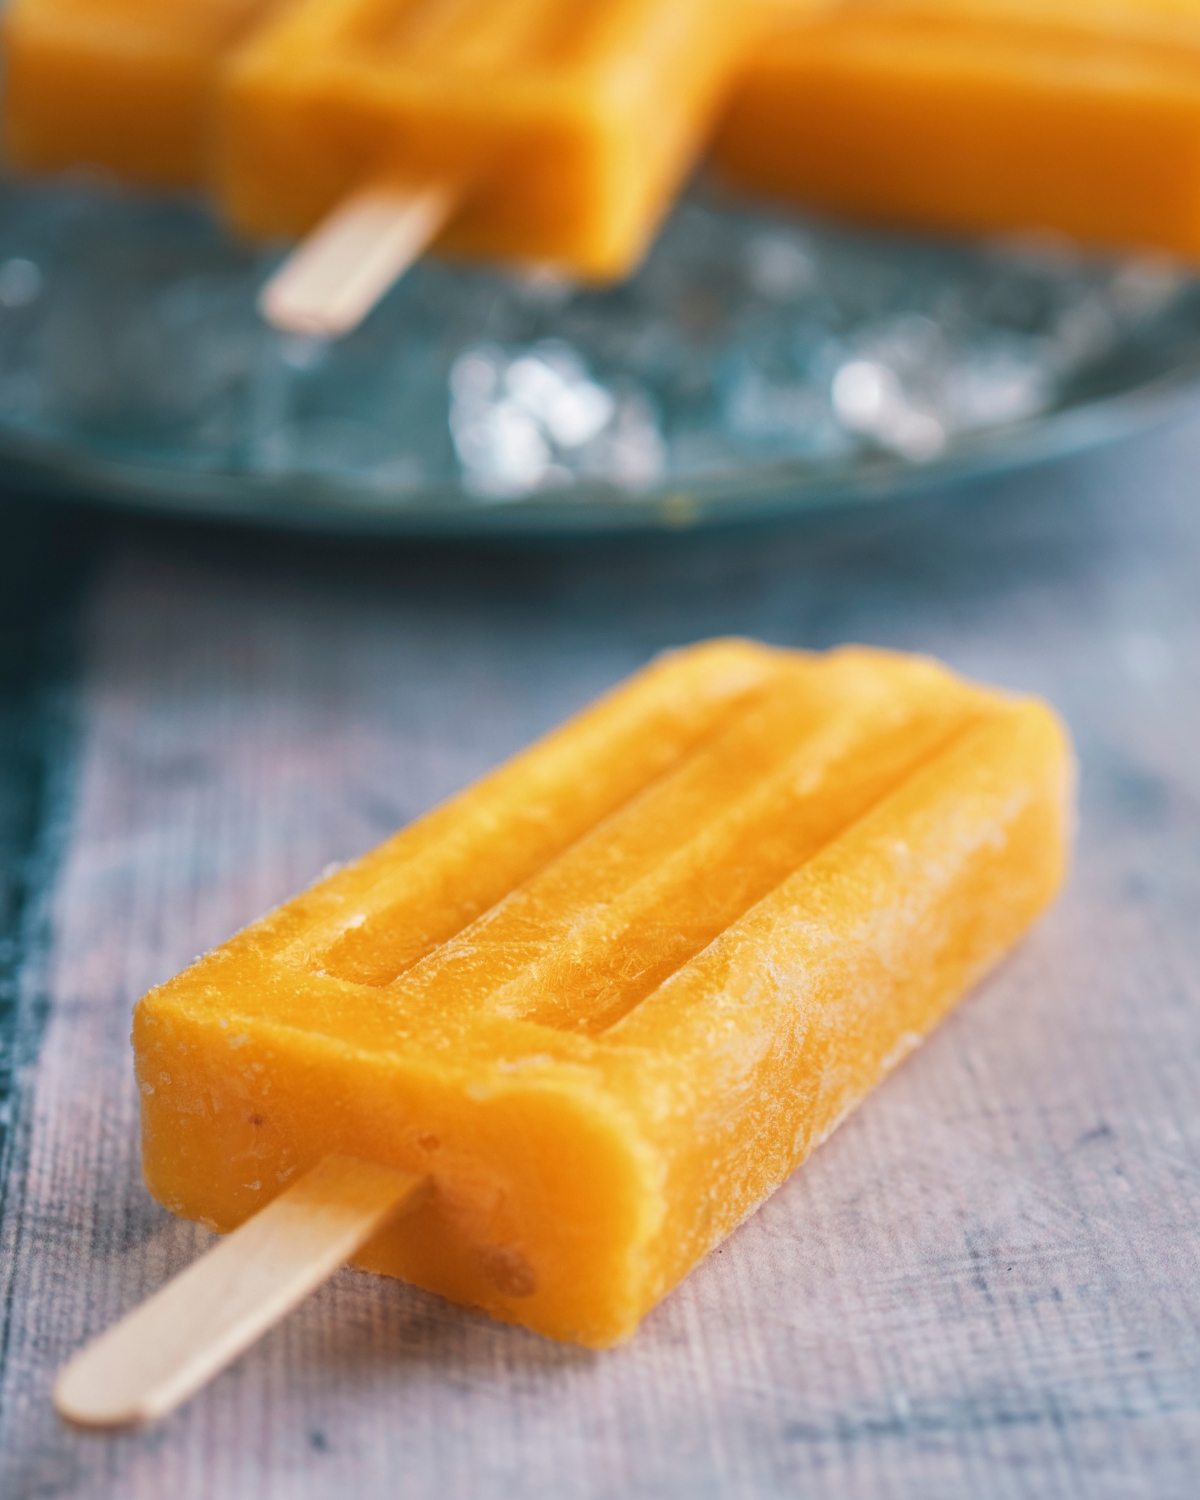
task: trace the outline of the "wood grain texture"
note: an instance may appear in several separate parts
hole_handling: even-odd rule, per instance
[[[149,527],[114,532],[89,609],[76,792],[65,859],[53,891],[54,939],[44,969],[26,968],[26,994],[44,985],[50,1013],[14,1156],[0,1267],[9,1313],[0,1383],[0,1494],[149,1500],[500,1497],[594,1500],[811,1495],[846,1500],[1191,1498],[1200,1466],[1200,701],[1200,420],[1163,436],[962,497],[790,529],[568,551],[488,552],[319,547]],[[157,1208],[140,1185],[128,1026],[136,996],[335,861],[351,856],[584,702],[659,647],[729,630],[812,647],[852,639],[938,653],[973,675],[1050,695],[1073,724],[1084,770],[1079,864],[1070,894],[1009,963],[903,1067],[770,1202],[653,1314],[631,1346],[600,1355],[554,1345],[393,1283],[346,1271],[159,1430],[115,1439],[65,1431],[48,1403],[53,1371],[69,1352],[185,1264],[211,1237]]]

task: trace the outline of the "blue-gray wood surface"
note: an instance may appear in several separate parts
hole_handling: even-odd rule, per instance
[[[7,498],[0,508],[0,841],[0,1021],[6,1057],[0,1270],[0,1495],[192,1500],[688,1497],[824,1496],[836,1500],[960,1500],[964,1497],[1195,1497],[1200,1476],[1200,419],[1120,448],[962,493],[807,524],[634,543],[507,551],[337,545],[89,517]],[[338,860],[366,847],[665,647],[723,631],[818,648],[850,638],[939,654],[969,674],[1050,696],[1073,725],[1083,767],[1080,853],[1071,891],[1023,946],[771,1201],[649,1318],[633,1344],[603,1355],[558,1346],[394,1283],[346,1272],[174,1418],[152,1431],[112,1438],[64,1430],[48,1405],[52,1371],[71,1350],[189,1261],[209,1237],[152,1203],[139,1179],[128,1017],[137,995]]]

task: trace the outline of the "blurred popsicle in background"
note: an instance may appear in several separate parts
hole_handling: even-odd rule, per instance
[[[585,280],[615,280],[635,269],[678,190],[703,150],[771,9],[760,1],[731,8],[724,0],[407,0],[299,0],[256,33],[224,73],[216,117],[215,186],[222,207],[235,226],[254,235],[304,235],[331,213],[338,215],[307,260],[265,299],[277,322],[305,324],[305,298],[316,326],[339,264],[367,263],[411,200],[422,206],[409,245],[396,241],[393,261],[374,274],[387,282],[445,226],[439,243],[456,254],[555,266]]]
[[[850,0],[826,15],[792,18],[754,60],[715,147],[716,166],[728,183],[871,221],[956,231],[1057,230],[1085,242],[1117,246],[1147,246],[1192,256],[1200,250],[1200,4],[1189,0]]]
[[[93,163],[147,184],[188,184],[208,178],[232,223],[255,236],[301,236],[336,215],[262,299],[267,316],[284,326],[334,334],[353,326],[394,279],[443,229],[446,248],[468,255],[556,265],[584,279],[613,280],[635,268],[681,184],[699,157],[765,23],[778,10],[808,9],[807,0],[760,0],[732,9],[714,0],[390,0],[303,0],[271,6],[266,0],[18,0],[5,25],[10,84],[6,98],[5,139],[9,162],[30,171]]]
[[[1200,248],[1200,0],[759,0],[734,8],[715,0],[188,0],[13,0],[6,14],[5,152],[12,165],[37,172],[90,163],[147,185],[208,185],[229,222],[252,237],[308,237],[265,288],[259,304],[270,322],[290,330],[335,336],[352,328],[429,244],[466,257],[552,266],[582,281],[616,281],[636,267],[679,188],[716,133],[715,169],[732,186],[871,221],[950,231],[1056,230],[1084,242],[1195,254]]]
[[[7,163],[25,172],[49,172],[82,166],[100,167],[129,180],[160,186],[189,186],[205,180],[212,81],[220,59],[268,9],[273,0],[9,0],[1,20],[6,68],[3,101],[4,150]]]

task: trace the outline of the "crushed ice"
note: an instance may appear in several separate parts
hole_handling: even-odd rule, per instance
[[[946,454],[962,436],[1034,419],[1073,399],[1167,324],[1193,282],[1162,258],[1088,258],[1046,235],[972,245],[876,235],[720,202],[701,191],[680,205],[638,277],[607,293],[576,287],[551,271],[507,275],[426,261],[396,289],[363,328],[340,344],[272,335],[254,316],[254,293],[272,258],[229,244],[199,207],[62,184],[4,188],[0,196],[0,438],[39,441],[166,467],[276,477],[319,475],[382,507],[461,488],[484,504],[596,482],[630,492],[679,480],[716,478],[779,463],[830,471],[875,451],[918,464]]]

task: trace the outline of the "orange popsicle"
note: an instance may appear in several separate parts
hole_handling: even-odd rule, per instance
[[[642,1316],[773,1190],[1025,930],[1061,884],[1069,840],[1072,762],[1062,728],[1045,706],[974,687],[925,660],[854,648],[820,657],[722,641],[662,659],[592,709],[374,852],[265,918],[140,1002],[134,1021],[147,1185],[168,1208],[226,1231],[240,1225],[321,1160],[338,1153],[425,1180],[427,1193],[360,1253],[360,1262],[555,1337],[601,1347],[630,1337]]]
[[[1190,256],[1200,252],[1200,5],[1194,0],[852,0],[830,15],[788,25],[758,56],[747,73],[714,150],[718,172],[740,187],[879,222],[967,231],[1051,229],[1097,244],[1157,247]]]
[[[3,102],[3,150],[9,163],[23,171],[48,172],[83,165],[100,166],[129,179],[156,185],[190,185],[204,179],[212,80],[219,60],[273,0],[9,0],[2,20],[6,75]]]
[[[380,179],[453,189],[458,203],[442,242],[455,252],[526,262],[552,262],[590,279],[620,277],[636,264],[679,185],[705,145],[712,125],[760,29],[767,0],[731,7],[722,0],[387,0],[300,0],[255,34],[230,62],[222,83],[216,183],[232,222],[257,235],[302,235],[359,189]]]

